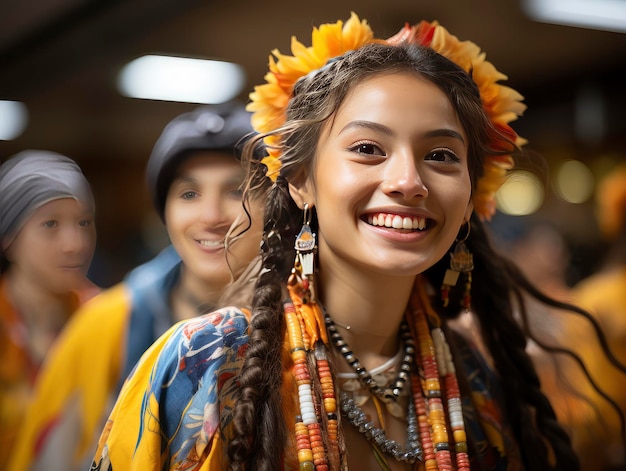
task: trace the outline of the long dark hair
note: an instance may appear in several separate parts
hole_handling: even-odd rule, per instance
[[[262,270],[255,289],[249,346],[240,377],[240,393],[234,413],[234,437],[227,446],[230,465],[235,470],[281,470],[288,435],[281,404],[282,358],[284,323],[282,302],[285,296],[284,288],[295,256],[293,242],[302,222],[302,214],[290,196],[287,182],[296,182],[308,175],[314,162],[320,130],[356,84],[374,75],[403,72],[413,73],[432,82],[444,92],[455,109],[469,141],[469,168],[473,187],[481,175],[484,156],[504,151],[489,148],[489,136],[497,132],[484,113],[477,88],[469,75],[453,63],[430,49],[413,45],[370,44],[347,54],[299,80],[288,107],[286,125],[279,130],[282,169],[266,200],[262,249]],[[540,389],[536,372],[526,351],[527,335],[514,317],[514,301],[522,301],[524,291],[553,306],[571,308],[548,298],[533,288],[516,267],[495,252],[479,219],[472,216],[469,246],[475,260],[473,306],[479,319],[485,343],[494,361],[495,372],[508,379],[503,384],[505,408],[526,467],[533,470],[577,469],[578,465],[567,435],[558,424],[552,407]],[[440,286],[446,261],[442,260],[426,273],[433,285]],[[441,313],[450,318],[458,316],[458,309]],[[554,462],[548,457],[554,455]]]

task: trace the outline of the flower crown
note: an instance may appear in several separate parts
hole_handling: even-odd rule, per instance
[[[252,112],[252,126],[260,133],[272,132],[284,124],[286,109],[296,81],[307,74],[324,66],[330,59],[373,42],[378,42],[366,20],[362,20],[352,12],[348,21],[322,25],[312,31],[312,46],[306,47],[293,36],[291,42],[292,56],[284,55],[274,49],[269,59],[269,71],[265,76],[266,83],[255,87],[251,95],[247,109]],[[496,82],[508,79],[485,59],[486,54],[472,41],[460,41],[435,21],[431,22],[423,21],[413,26],[406,25],[397,34],[383,42],[395,45],[403,41],[429,47],[458,65],[471,75],[479,90],[482,104],[487,116],[501,135],[495,134],[491,137],[491,147],[495,150],[512,151],[510,141],[521,147],[525,142],[508,124],[522,114],[526,107],[522,102],[523,98],[517,91]],[[489,220],[495,212],[495,194],[505,180],[507,171],[513,167],[514,162],[511,154],[501,155],[489,155],[485,158],[483,175],[479,180],[473,195],[474,209],[482,220]],[[279,144],[280,136],[270,135],[265,138],[268,154],[261,162],[267,166],[267,176],[275,182],[281,167]]]

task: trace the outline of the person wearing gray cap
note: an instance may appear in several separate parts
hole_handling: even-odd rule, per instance
[[[244,179],[244,171],[238,158],[240,147],[252,131],[249,114],[242,105],[232,103],[224,105],[200,108],[177,117],[166,126],[154,147],[146,167],[146,181],[156,211],[164,223],[172,244],[150,261],[132,270],[121,283],[105,291],[77,313],[42,372],[35,399],[22,429],[8,470],[62,470],[85,469],[90,460],[100,431],[122,383],[137,361],[156,339],[177,321],[210,311],[225,303],[247,303],[259,264],[257,260],[262,231],[262,189],[243,205],[240,187]]]
[[[22,420],[33,390],[34,382],[42,362],[53,341],[79,306],[100,290],[86,277],[96,246],[95,206],[90,186],[78,165],[70,158],[53,152],[40,150],[26,150],[13,156],[0,166],[0,365],[0,455],[0,469],[4,469],[17,426]]]

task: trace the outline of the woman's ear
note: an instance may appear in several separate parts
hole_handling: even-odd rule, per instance
[[[292,198],[300,209],[304,209],[304,203],[306,203],[311,207],[315,205],[315,200],[313,192],[310,187],[311,187],[310,181],[307,178],[303,183],[299,184],[295,183],[289,183],[289,192]]]

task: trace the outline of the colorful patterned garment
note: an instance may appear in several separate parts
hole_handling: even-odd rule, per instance
[[[0,278],[0,469],[5,469],[9,458],[9,453],[14,445],[18,429],[23,420],[32,397],[35,381],[40,369],[40,365],[29,353],[24,337],[27,333],[26,327],[20,315],[9,302],[5,278]],[[95,285],[89,284],[79,293],[74,293],[75,309],[99,292]]]
[[[146,349],[173,324],[168,297],[170,290],[178,280],[181,260],[172,247],[168,247],[152,260],[130,272],[123,282],[103,292],[80,309],[56,343],[41,371],[33,400],[16,443],[8,470],[12,471],[60,469],[65,471],[85,469],[91,461],[99,434],[125,378]]]
[[[237,384],[236,378],[244,358],[248,340],[248,312],[229,307],[195,319],[177,324],[156,342],[143,356],[122,391],[101,437],[92,470],[106,471],[227,470],[224,445],[228,441]],[[473,388],[472,398],[466,400],[468,429],[474,438],[474,448],[479,453],[474,458],[491,470],[520,469],[515,465],[507,467],[507,459],[502,455],[510,442],[501,433],[501,415],[492,396],[494,376],[487,370],[485,362],[475,356],[476,352],[465,343],[462,347],[462,362]],[[286,459],[284,469],[291,471],[298,470],[298,464]]]

